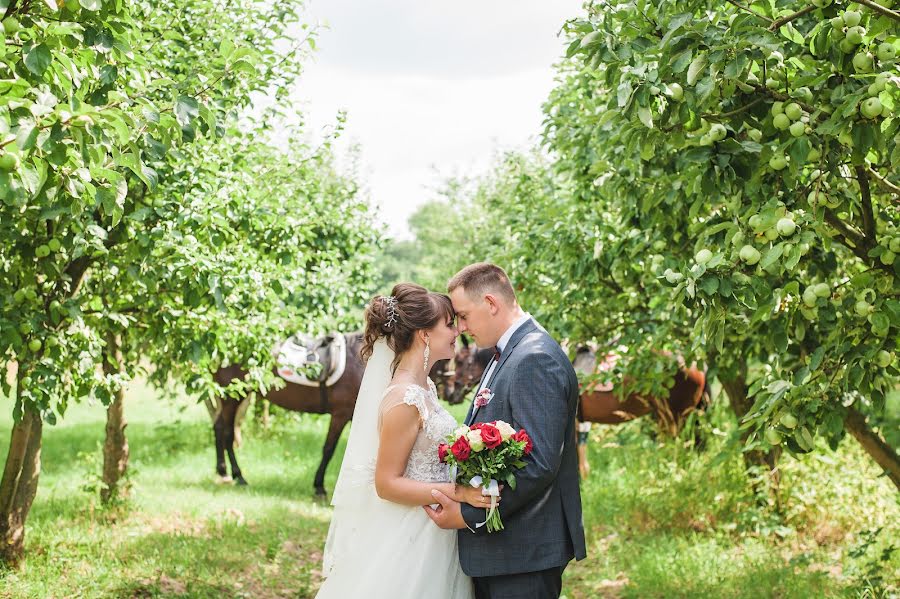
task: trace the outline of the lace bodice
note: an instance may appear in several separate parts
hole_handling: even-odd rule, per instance
[[[405,473],[405,477],[415,480],[428,482],[449,481],[449,467],[438,460],[438,445],[446,441],[446,437],[457,428],[458,422],[439,403],[436,389],[433,382],[429,378],[428,389],[412,384],[407,387],[402,402],[415,407],[419,411],[421,426],[409,456]]]

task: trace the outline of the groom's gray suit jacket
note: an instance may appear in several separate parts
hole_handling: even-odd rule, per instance
[[[533,440],[533,451],[525,459],[526,467],[516,471],[516,490],[506,487],[501,494],[500,509],[504,530],[488,534],[485,526],[476,529],[476,523],[485,521],[485,511],[462,503],[462,514],[466,522],[475,532],[465,529],[459,530],[459,556],[463,571],[471,577],[485,577],[538,571],[564,565],[572,559],[583,559],[586,555],[576,449],[575,419],[578,394],[578,382],[572,365],[557,342],[530,318],[513,334],[486,386],[494,395],[489,404],[475,410],[470,407],[465,423],[505,420],[518,430],[524,428]]]

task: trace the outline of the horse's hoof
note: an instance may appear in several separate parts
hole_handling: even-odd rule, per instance
[[[324,488],[316,488],[315,493],[315,498],[318,499],[325,499],[327,498],[327,494]]]
[[[235,480],[235,484],[239,486],[248,486],[248,482],[242,477],[244,476],[239,475]]]
[[[215,480],[216,484],[224,485],[225,484],[232,484],[233,482],[232,478],[230,476],[226,475],[217,475],[216,479]]]

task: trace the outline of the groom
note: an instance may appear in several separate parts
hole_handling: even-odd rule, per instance
[[[485,510],[458,503],[436,490],[432,492],[440,507],[424,509],[440,528],[459,529],[459,559],[464,572],[473,578],[477,599],[522,598],[559,598],[563,571],[569,561],[586,557],[576,451],[575,420],[578,386],[574,369],[557,342],[519,307],[512,285],[503,269],[490,263],[478,263],[466,267],[452,278],[447,286],[458,320],[459,332],[469,332],[479,347],[495,347],[495,358],[486,369],[475,396],[483,397],[470,407],[465,424],[504,420],[517,429],[524,428],[534,442],[525,467],[516,472],[516,489],[504,488],[500,505],[504,529],[490,534],[476,524],[485,520]]]

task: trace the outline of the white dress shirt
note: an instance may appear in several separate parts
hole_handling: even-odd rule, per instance
[[[516,331],[531,318],[530,314],[526,313],[518,319],[506,330],[497,343],[497,349],[502,353],[505,349],[511,338]],[[500,361],[492,359],[488,367],[488,370],[478,390],[479,394],[485,388],[499,362]]]

